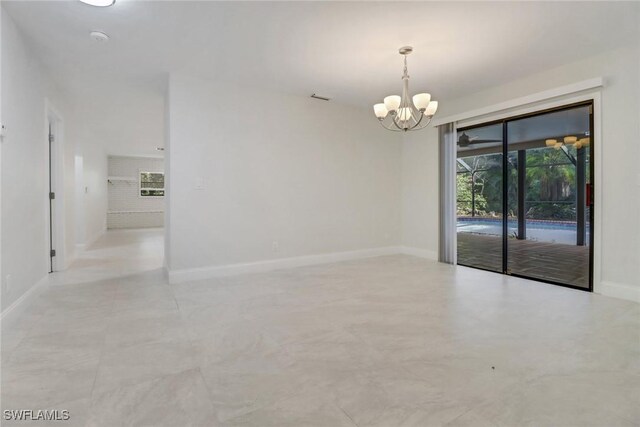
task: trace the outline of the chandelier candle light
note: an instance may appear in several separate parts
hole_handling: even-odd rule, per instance
[[[399,49],[399,53],[404,56],[403,89],[402,96],[392,95],[384,98],[384,103],[374,104],[374,112],[382,126],[391,131],[408,131],[419,130],[427,127],[438,108],[438,101],[432,101],[430,93],[420,93],[410,97],[408,88],[409,78],[407,67],[407,57],[414,49],[410,46],[406,46]]]

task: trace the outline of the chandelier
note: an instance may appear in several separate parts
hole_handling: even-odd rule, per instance
[[[402,96],[394,95],[388,96],[384,98],[384,103],[374,104],[374,113],[383,127],[392,131],[410,131],[423,129],[430,123],[432,118],[436,112],[438,107],[438,101],[431,101],[431,95],[428,93],[419,93],[410,98],[408,86],[409,78],[407,67],[407,57],[414,49],[410,46],[406,46],[399,49],[399,53],[404,56],[404,70],[402,78],[403,84]]]

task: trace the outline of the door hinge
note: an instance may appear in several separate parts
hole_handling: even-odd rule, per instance
[[[53,200],[55,199],[55,194],[54,192],[50,192],[49,195],[50,199]]]
[[[53,134],[49,134],[49,141],[50,143],[55,141],[53,140],[55,139]]]
[[[50,257],[55,257],[56,255],[56,250],[54,249],[53,248],[50,252]]]

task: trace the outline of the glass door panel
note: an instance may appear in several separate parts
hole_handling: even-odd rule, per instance
[[[589,215],[586,197],[586,186],[589,178],[590,150],[590,106],[576,107],[506,122],[508,147],[508,192],[509,232],[507,238],[507,273],[524,276],[589,289],[589,235],[587,219]]]
[[[500,272],[503,272],[503,184],[503,160],[502,123],[492,125],[458,130],[457,157],[457,253],[458,264]]]

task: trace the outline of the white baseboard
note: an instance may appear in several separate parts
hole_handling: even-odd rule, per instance
[[[170,284],[194,280],[201,280],[213,277],[226,276],[239,274],[265,272],[275,270],[336,262],[403,253],[401,247],[393,246],[350,251],[304,256],[235,264],[188,269],[172,270],[166,269]]]
[[[3,322],[7,320],[9,315],[17,315],[21,310],[30,305],[30,304],[47,286],[49,282],[49,273],[43,277],[9,306],[0,314],[0,318]]]
[[[402,254],[410,255],[418,257],[436,261],[438,260],[438,256],[436,252],[429,250],[420,248],[404,246],[400,248]]]
[[[596,290],[596,293],[607,296],[638,302],[640,302],[640,286],[634,286],[627,284],[618,283],[602,281]]]

